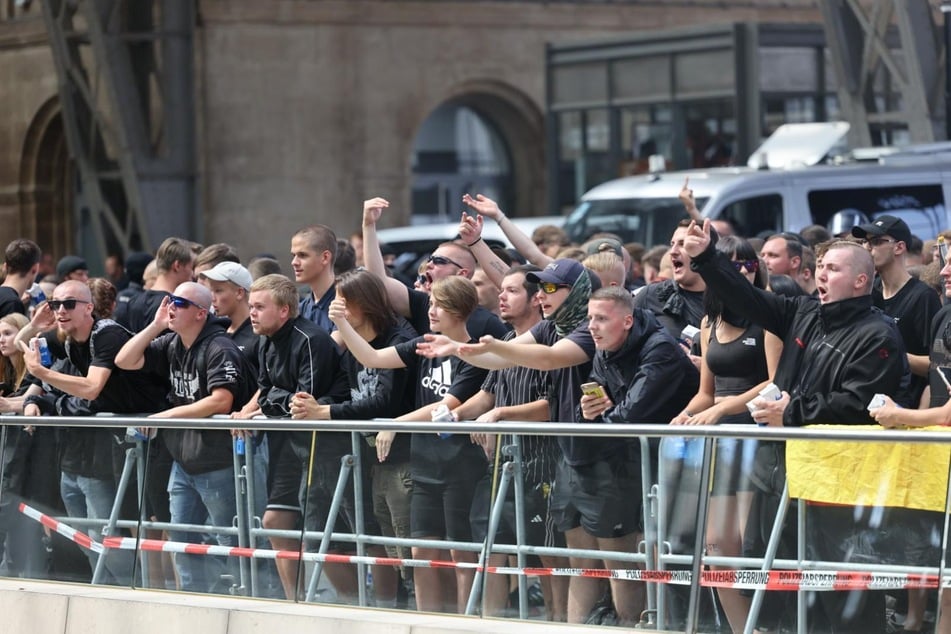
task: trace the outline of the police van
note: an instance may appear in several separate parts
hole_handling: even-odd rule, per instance
[[[874,148],[874,160],[869,160],[860,152],[853,152],[848,160],[830,158],[843,151],[848,123],[798,124],[782,126],[751,157],[747,166],[671,172],[662,172],[616,179],[588,190],[564,224],[571,239],[579,243],[594,232],[614,232],[627,241],[636,241],[649,246],[667,242],[679,221],[687,216],[678,196],[687,179],[703,217],[728,220],[733,224],[739,236],[763,236],[782,231],[798,231],[811,224],[826,226],[834,235],[886,213],[903,218],[917,237],[931,240],[943,229],[951,228],[947,202],[951,193],[951,143],[941,143],[910,147],[904,150]]]

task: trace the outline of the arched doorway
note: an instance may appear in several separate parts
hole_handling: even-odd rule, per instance
[[[412,151],[412,222],[416,224],[439,221],[456,221],[461,210],[461,198],[464,193],[481,193],[498,201],[503,210],[511,216],[536,215],[544,210],[544,151],[543,116],[529,98],[509,87],[495,82],[471,82],[458,88],[453,95],[434,109],[419,128]]]
[[[15,237],[30,237],[38,243],[45,254],[52,254],[55,259],[73,251],[75,247],[74,186],[76,175],[67,147],[61,111],[58,99],[54,98],[46,102],[39,110],[31,123],[26,135],[21,159],[19,199],[20,205],[20,228]]]

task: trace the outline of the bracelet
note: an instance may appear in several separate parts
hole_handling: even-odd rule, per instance
[[[483,240],[484,239],[480,236],[479,238],[471,243],[468,243],[466,246],[471,248],[473,246]]]

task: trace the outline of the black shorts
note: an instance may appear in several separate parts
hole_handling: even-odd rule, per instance
[[[304,525],[307,531],[326,531],[327,521],[342,468],[342,456],[333,454],[322,454],[318,453],[311,470],[309,487],[307,481],[308,473],[304,472],[299,483],[299,499],[304,512]],[[346,483],[336,519],[331,531],[339,533],[357,533],[355,500],[353,486],[355,471],[351,470]],[[380,535],[380,527],[372,512],[372,488],[368,475],[370,469],[364,468],[363,485],[363,534]],[[354,542],[331,541],[330,549],[335,552],[355,552]],[[315,549],[320,542],[309,540],[309,549]],[[305,503],[304,496],[306,492],[307,498]]]
[[[470,511],[477,484],[485,471],[485,460],[462,459],[450,478],[440,483],[427,482],[414,479],[410,508],[410,533],[412,538],[424,538],[428,537],[453,541],[471,541]]]
[[[303,468],[303,464],[294,451],[289,441],[289,435],[285,432],[268,432],[269,451],[268,472],[268,499],[266,509],[272,510],[301,513],[300,491]]]
[[[750,476],[752,472],[758,441],[754,439],[722,438],[716,441],[713,463],[712,486],[712,496],[730,496],[740,492],[750,492],[754,488]]]
[[[541,547],[563,547],[565,544],[563,532],[557,531],[550,507],[552,482],[529,482],[524,482],[523,530],[524,544]],[[473,540],[477,542],[484,541],[488,527],[493,502],[492,495],[492,474],[486,474],[478,483],[471,508],[470,519]],[[502,544],[516,544],[517,529],[516,524],[515,483],[511,482],[508,488],[494,542]]]
[[[641,469],[639,461],[630,460],[624,455],[582,466],[571,466],[563,461],[559,462],[551,503],[551,510],[557,529],[564,532],[580,526],[592,536],[606,538],[617,538],[636,532],[642,527],[642,512]]]

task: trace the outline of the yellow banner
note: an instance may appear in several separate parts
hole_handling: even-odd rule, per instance
[[[789,440],[786,447],[786,467],[791,497],[826,503],[862,506],[885,506],[944,512],[947,491],[949,462],[951,458],[951,445],[890,442],[885,443],[846,441]],[[881,430],[883,434],[889,431],[876,426],[813,425],[809,429]],[[922,429],[930,431],[951,431],[950,427],[936,426]]]

